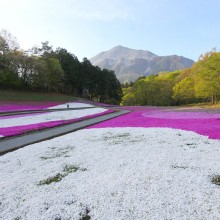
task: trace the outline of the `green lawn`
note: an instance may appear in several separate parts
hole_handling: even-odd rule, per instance
[[[6,90],[0,90],[0,101],[72,101],[77,99],[76,97],[68,95],[64,95],[51,93],[46,93],[28,92],[24,91]]]

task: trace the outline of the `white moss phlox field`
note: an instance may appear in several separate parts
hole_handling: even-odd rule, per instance
[[[34,115],[25,115],[24,117],[12,118],[1,119],[0,126],[0,128],[4,128],[18,126],[22,126],[27,125],[40,123],[45,122],[57,121],[62,120],[66,120],[83,117],[85,116],[92,115],[100,113],[107,111],[107,109],[101,108],[88,108],[90,109],[70,110],[68,112],[64,111],[52,112]]]
[[[94,107],[94,105],[85,103],[71,102],[67,102],[69,103],[66,103],[58,105],[51,107],[47,108],[50,109],[60,109],[67,108],[67,106],[70,108],[79,108],[90,107]]]
[[[31,145],[0,157],[0,219],[8,220],[15,219],[30,219],[34,220],[41,219],[49,220],[60,219],[64,220],[71,219],[78,220],[87,215],[96,220],[105,219],[110,220],[133,219],[219,219],[220,213],[220,186],[211,183],[212,177],[220,173],[219,157],[220,153],[220,141],[210,139],[192,132],[165,128],[105,128],[103,129],[86,129],[47,141]]]

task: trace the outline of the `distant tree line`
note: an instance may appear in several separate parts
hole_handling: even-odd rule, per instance
[[[122,103],[125,105],[150,105],[165,106],[185,104],[195,103],[202,102],[210,102],[214,104],[218,102],[220,98],[220,53],[213,50],[200,56],[197,62],[190,68],[182,70],[171,72],[163,72],[156,75],[152,75],[147,77],[141,77],[134,82],[129,84],[127,83],[122,85],[123,91],[123,98]]]
[[[34,47],[27,51],[20,50],[14,37],[6,31],[4,29],[0,34],[0,88],[5,89],[12,89],[27,90],[45,92],[51,92],[62,93],[81,97],[85,97],[94,100],[106,103],[117,104],[121,101],[122,93],[120,82],[117,79],[114,72],[106,69],[101,70],[98,66],[93,66],[87,58],[84,58],[81,63],[77,58],[77,57],[63,48],[58,48],[54,51],[47,41],[42,43],[41,47]]]

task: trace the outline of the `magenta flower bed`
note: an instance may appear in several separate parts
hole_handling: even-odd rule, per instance
[[[193,131],[199,134],[207,136],[213,139],[220,139],[220,114],[215,114],[203,112],[199,111],[200,112],[179,112],[164,110],[166,111],[161,111],[161,108],[145,108],[138,107],[140,108],[133,108],[134,111],[125,115],[88,127],[91,128],[95,128],[118,127],[147,127],[145,128],[154,127],[163,127],[179,129]]]
[[[0,135],[1,135],[5,137],[15,136],[18,135],[23,134],[30,131],[42,130],[42,129],[54,127],[71,123],[78,122],[83,120],[92,118],[115,112],[115,110],[107,110],[107,111],[100,113],[92,115],[90,115],[79,118],[74,119],[66,120],[55,121],[42,123],[26,125],[22,126],[17,126],[6,128],[0,128]]]
[[[40,110],[54,106],[64,103],[62,102],[39,102],[35,101],[37,102],[26,102],[22,103],[22,104],[18,102],[19,103],[13,102],[15,103],[9,102],[0,102],[0,112],[20,111],[23,110]]]
[[[152,111],[154,112],[149,112],[141,114],[143,115],[141,116],[149,118],[167,119],[214,119],[219,118],[220,120],[220,114],[216,114],[204,112],[182,112],[164,111]]]

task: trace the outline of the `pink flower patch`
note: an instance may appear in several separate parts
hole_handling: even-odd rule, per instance
[[[197,112],[180,112],[168,110],[166,108],[163,112],[161,108],[141,107],[129,107],[134,111],[125,115],[106,121],[100,123],[89,127],[91,128],[95,128],[118,127],[147,127],[145,128],[154,127],[162,127],[178,129],[193,131],[199,134],[207,136],[214,139],[220,139],[220,114],[217,114],[199,111]]]
[[[0,135],[7,137],[14,136],[26,133],[27,132],[37,130],[41,130],[46,128],[50,128],[54,127],[71,123],[77,122],[88,119],[100,116],[114,112],[116,111],[114,110],[107,110],[107,111],[100,113],[92,115],[90,115],[79,118],[67,120],[62,120],[56,121],[46,122],[35,124],[26,125],[22,126],[17,126],[5,128],[0,128]]]
[[[220,114],[216,114],[205,112],[183,112],[159,111],[153,111],[151,112],[143,113],[142,116],[148,118],[168,119],[214,119],[219,118],[220,120]]]

